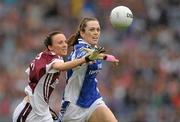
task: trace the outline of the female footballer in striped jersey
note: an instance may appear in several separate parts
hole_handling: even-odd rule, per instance
[[[117,122],[117,120],[111,111],[104,102],[97,87],[97,85],[98,81],[97,81],[96,77],[98,73],[102,68],[102,60],[96,60],[91,62],[90,62],[74,68],[70,70],[68,70],[67,75],[67,82],[64,93],[63,100],[61,104],[60,117],[60,121],[67,122]],[[81,58],[82,57],[87,53],[85,49],[93,50],[97,46],[100,34],[100,26],[98,20],[95,18],[83,18],[80,24],[76,33],[72,35],[68,41],[68,45],[73,47],[72,53],[69,55],[68,59],[69,61]],[[118,60],[113,60],[114,62],[118,62]]]
[[[50,108],[49,105],[49,100],[50,96],[59,80],[60,71],[66,70],[72,68],[73,68],[84,63],[86,63],[91,60],[97,59],[98,55],[93,55],[94,52],[88,55],[78,59],[72,60],[74,61],[64,62],[64,61],[62,57],[63,56],[67,55],[67,52],[68,46],[66,42],[66,38],[65,35],[60,32],[51,32],[46,38],[44,42],[45,45],[47,49],[36,56],[34,60],[30,63],[29,68],[25,71],[28,75],[29,81],[28,85],[25,89],[26,96],[22,102],[17,106],[13,114],[13,122],[53,122],[53,119],[55,119],[56,115]],[[99,53],[101,49],[97,51],[95,53]]]

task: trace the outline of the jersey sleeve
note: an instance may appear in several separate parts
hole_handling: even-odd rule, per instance
[[[50,61],[50,63],[46,65],[46,72],[48,73],[52,73],[59,72],[59,70],[53,69],[52,66],[54,63],[59,62],[64,62],[64,60],[62,59],[53,59],[51,63]]]

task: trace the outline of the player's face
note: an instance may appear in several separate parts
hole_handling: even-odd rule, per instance
[[[81,33],[82,38],[90,44],[92,45],[96,45],[98,42],[100,34],[100,27],[99,22],[94,20],[95,21],[89,21],[86,23],[87,27],[86,25],[85,30],[86,31],[82,32]]]
[[[49,49],[58,55],[63,56],[67,55],[67,50],[68,46],[66,42],[66,38],[64,34],[57,34],[53,36],[52,39],[52,46],[49,46]]]

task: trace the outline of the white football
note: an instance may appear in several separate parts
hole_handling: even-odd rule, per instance
[[[119,29],[123,29],[129,27],[132,23],[133,19],[133,15],[131,10],[127,7],[125,6],[118,6],[113,9],[112,10],[110,14],[110,22],[114,28]]]

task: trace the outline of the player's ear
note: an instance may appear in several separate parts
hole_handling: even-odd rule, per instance
[[[53,49],[51,45],[48,45],[48,48],[51,52]]]
[[[80,35],[83,39],[84,37],[85,32],[84,31],[80,31]]]

